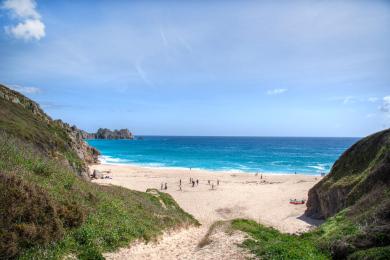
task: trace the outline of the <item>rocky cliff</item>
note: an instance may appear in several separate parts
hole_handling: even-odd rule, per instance
[[[306,215],[313,218],[327,219],[316,232],[318,236],[317,243],[323,250],[330,251],[333,259],[389,259],[390,251],[390,129],[376,133],[361,140],[348,149],[335,163],[329,175],[319,182],[309,191],[307,205]]]
[[[378,192],[387,190],[390,186],[390,129],[369,136],[359,141],[350,148],[337,160],[329,174],[309,191],[306,214],[313,218],[327,218],[350,206],[371,196],[378,196]]]
[[[41,109],[37,103],[19,93],[0,84],[0,130],[12,135],[25,142],[33,143],[34,148],[52,157],[62,161],[77,172],[81,176],[88,178],[89,172],[87,164],[97,163],[99,152],[94,148],[89,146],[82,138],[81,130],[62,122],[61,120],[53,120]]]
[[[134,139],[133,135],[132,134],[128,129],[124,129],[116,130],[112,131],[106,128],[99,128],[97,132],[95,133],[88,133],[84,131],[81,133],[84,139]]]

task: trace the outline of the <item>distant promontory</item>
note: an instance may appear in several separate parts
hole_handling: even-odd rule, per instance
[[[99,128],[97,132],[95,133],[88,133],[84,131],[82,131],[82,135],[83,139],[131,139],[129,140],[135,139],[133,135],[128,129],[112,130],[105,128]]]

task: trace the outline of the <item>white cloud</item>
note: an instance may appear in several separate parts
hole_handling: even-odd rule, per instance
[[[354,103],[356,101],[355,97],[351,96],[348,96],[344,98],[343,103],[343,104]]]
[[[35,94],[41,92],[41,89],[40,89],[36,87],[32,87],[16,85],[10,85],[9,87],[14,90],[25,94]]]
[[[368,101],[374,103],[378,101],[380,99],[376,97],[370,97],[369,96]]]
[[[380,109],[381,111],[386,113],[390,112],[390,96],[385,96],[384,98],[383,96],[382,105],[381,104]]]
[[[5,26],[4,28],[7,33],[13,36],[18,39],[22,39],[27,40],[34,39],[38,40],[45,36],[45,26],[41,19],[40,15],[36,9],[36,4],[35,0],[6,0],[1,7],[4,9],[9,10],[13,17],[19,20],[18,24],[11,26]]]
[[[277,95],[285,93],[287,90],[288,92],[288,89],[280,88],[279,89],[275,89],[269,90],[267,92],[268,95]]]
[[[148,78],[147,74],[143,68],[142,68],[141,64],[137,62],[135,65],[136,70],[138,74],[146,84],[150,86],[154,86],[153,82]]]
[[[38,40],[45,36],[45,25],[39,20],[33,20],[29,19],[25,21],[20,23],[19,23],[15,26],[11,27],[7,27],[5,28],[7,33],[12,34],[15,38],[28,40],[30,39],[34,39]]]
[[[36,2],[33,0],[5,0],[3,4],[3,8],[6,9],[10,10],[14,13],[12,14],[15,15],[20,18],[29,18],[40,19],[40,15],[39,14],[36,10]]]

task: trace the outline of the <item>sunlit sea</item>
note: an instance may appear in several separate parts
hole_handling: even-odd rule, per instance
[[[297,173],[311,175],[329,172],[332,166],[339,156],[359,138],[350,138],[274,137],[211,137],[155,136],[143,136],[133,140],[86,140],[89,144],[95,147],[102,153],[101,162],[111,164],[134,164],[146,166],[192,168],[226,171],[232,171],[274,173]]]

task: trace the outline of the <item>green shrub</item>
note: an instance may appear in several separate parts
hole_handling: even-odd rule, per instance
[[[6,258],[10,258],[15,256],[24,248],[35,246],[43,246],[62,238],[64,233],[61,220],[57,212],[56,202],[52,200],[46,191],[34,184],[25,182],[14,174],[8,174],[0,173],[0,232],[1,236],[0,245],[0,255]]]
[[[97,249],[93,247],[89,247],[87,248],[86,248],[78,255],[78,259],[83,260],[104,260],[105,258],[103,257],[101,252]]]
[[[378,247],[372,248],[365,250],[361,250],[354,253],[348,257],[348,260],[389,260],[390,258],[390,246],[385,246],[387,247]]]
[[[266,227],[251,220],[236,219],[232,221],[232,227],[247,233],[252,237],[243,241],[243,246],[250,250],[250,251],[261,259],[283,260],[286,259],[306,260],[319,259],[330,259],[330,256],[320,251],[312,241],[299,236],[281,233],[275,229],[268,227]]]

